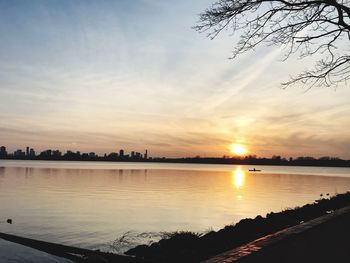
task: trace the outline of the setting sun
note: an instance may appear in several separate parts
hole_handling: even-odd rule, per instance
[[[239,156],[242,156],[246,154],[247,152],[247,150],[245,146],[241,144],[231,144],[230,149],[231,153],[235,154]]]

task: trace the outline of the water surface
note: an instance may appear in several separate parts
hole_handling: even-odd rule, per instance
[[[275,166],[254,166],[263,171],[257,174],[248,171],[253,166],[183,164],[131,163],[76,162],[14,161],[0,161],[0,222],[10,217],[15,221],[13,225],[0,223],[0,231],[75,246],[113,251],[112,242],[129,230],[134,234],[146,232],[158,233],[164,231],[188,230],[202,232],[211,229],[217,230],[228,224],[238,222],[241,218],[254,217],[259,214],[264,215],[271,211],[278,211],[312,202],[322,193],[336,194],[350,190],[350,168],[291,167]],[[10,258],[22,263],[24,259],[10,253],[9,243],[0,241],[0,260]],[[33,252],[26,262],[46,261]]]

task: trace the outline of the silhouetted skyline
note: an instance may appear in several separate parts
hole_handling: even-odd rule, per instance
[[[137,161],[146,160],[150,159],[147,148],[143,153],[135,151],[128,153],[122,149],[118,150],[118,152],[105,153],[104,155],[100,156],[94,152],[90,152],[84,153],[84,152],[68,150],[64,153],[57,149],[48,149],[37,153],[34,149],[27,146],[25,149],[26,150],[18,149],[13,152],[8,152],[6,146],[0,146],[0,159],[13,159],[36,160],[84,160],[97,161],[101,160],[114,161]]]
[[[192,157],[170,158],[157,156],[155,157],[150,157],[147,150],[143,153],[132,151],[128,153],[122,149],[117,152],[112,152],[108,154],[99,155],[94,152],[85,153],[78,151],[73,151],[69,150],[63,154],[60,150],[54,150],[48,149],[37,154],[33,148],[26,147],[26,151],[18,149],[12,153],[8,153],[5,146],[0,146],[0,159],[25,160],[54,160],[58,161],[62,160],[73,161],[109,161],[116,162],[120,161],[125,162],[149,162],[188,163],[219,164],[238,164],[261,165],[276,165],[309,166],[323,166],[346,167],[350,167],[350,160],[344,160],[337,157],[323,156],[325,157],[318,158],[307,156],[302,156],[295,158],[292,157],[286,158],[279,155],[275,155],[270,158],[264,157],[258,157],[255,155],[248,154],[244,156],[237,156],[209,157],[202,157],[198,156]]]

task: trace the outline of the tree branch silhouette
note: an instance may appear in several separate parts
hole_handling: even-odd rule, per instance
[[[215,38],[225,29],[231,29],[234,33],[239,32],[241,36],[234,47],[232,59],[243,53],[254,49],[263,43],[280,46],[287,47],[287,51],[285,55],[285,61],[293,54],[298,53],[299,57],[303,58],[319,54],[321,55],[321,59],[315,63],[315,67],[293,77],[281,85],[288,86],[299,83],[310,88],[317,86],[336,86],[347,81],[350,77],[350,7],[350,0],[219,0],[201,14],[198,23],[194,28],[200,32],[206,32],[211,39]],[[339,50],[344,48],[346,51]]]

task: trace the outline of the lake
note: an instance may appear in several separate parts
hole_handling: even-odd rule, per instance
[[[134,245],[159,239],[159,233],[180,230],[188,230],[198,232],[204,232],[212,229],[217,230],[228,224],[235,223],[244,218],[264,215],[271,211],[277,212],[284,209],[310,203],[319,198],[321,193],[332,195],[350,190],[350,168],[337,168],[225,165],[144,163],[73,162],[33,161],[18,161],[0,160],[0,232],[9,233],[37,239],[88,248],[121,253]],[[0,262],[48,262],[66,262],[34,250],[0,240]],[[114,241],[126,233],[131,244],[115,243]],[[2,222],[8,218],[14,219],[12,225]],[[263,170],[260,172],[248,172],[253,167]]]

